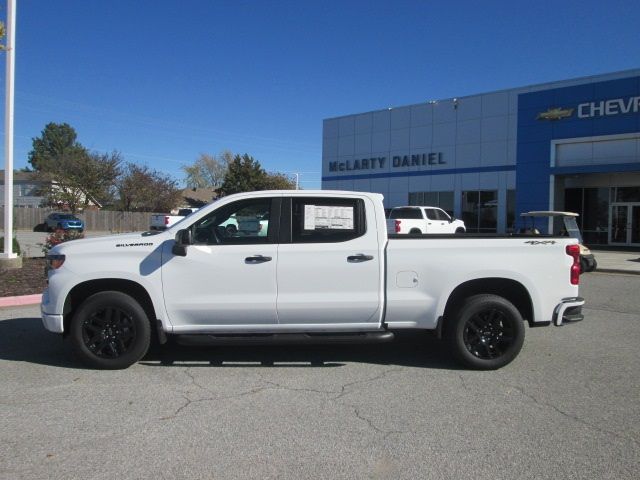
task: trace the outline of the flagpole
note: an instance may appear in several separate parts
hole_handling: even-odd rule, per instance
[[[15,259],[18,255],[13,252],[13,157],[14,151],[13,147],[14,135],[14,78],[15,56],[15,32],[16,10],[16,0],[7,0],[6,41],[6,87],[5,110],[5,139],[4,198],[4,253],[0,254],[0,258]]]

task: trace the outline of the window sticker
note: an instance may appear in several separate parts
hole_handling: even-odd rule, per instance
[[[305,205],[304,216],[304,230],[330,229],[341,230],[354,230],[354,207],[350,206],[333,206]]]

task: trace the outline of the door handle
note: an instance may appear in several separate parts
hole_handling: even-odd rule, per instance
[[[268,262],[272,260],[272,257],[260,255],[252,255],[254,256],[246,257],[245,259],[245,263],[248,264],[256,264]]]
[[[350,256],[347,257],[347,261],[350,263],[359,263],[371,260],[374,258],[372,255],[357,254],[356,255]]]

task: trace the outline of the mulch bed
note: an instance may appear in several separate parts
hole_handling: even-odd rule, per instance
[[[8,269],[0,267],[0,297],[27,295],[42,293],[48,283],[45,274],[45,258],[24,258],[22,268],[14,269]]]

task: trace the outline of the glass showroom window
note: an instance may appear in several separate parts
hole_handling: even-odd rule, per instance
[[[514,232],[516,229],[516,191],[510,188],[507,192],[507,222],[506,224],[507,232]]]
[[[433,206],[438,207],[446,211],[451,216],[453,216],[454,204],[454,191],[443,191],[441,192],[413,192],[409,193],[409,205],[414,206]]]
[[[605,244],[608,242],[609,194],[609,188],[568,188],[565,190],[564,205],[564,210],[580,214],[576,220],[581,230],[585,243],[590,244]],[[611,188],[612,196],[615,188]]]
[[[462,217],[468,232],[493,233],[497,232],[497,191],[462,191]]]

